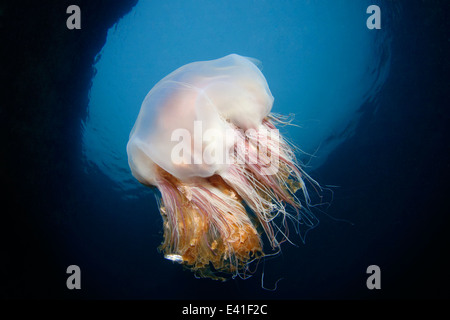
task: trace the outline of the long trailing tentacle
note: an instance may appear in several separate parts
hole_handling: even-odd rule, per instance
[[[261,237],[257,228],[261,227],[274,250],[279,253],[281,242],[290,241],[289,221],[293,222],[295,231],[299,233],[299,225],[303,224],[312,229],[318,221],[309,209],[310,199],[305,183],[305,179],[320,191],[320,186],[304,172],[298,163],[293,148],[278,132],[276,125],[288,124],[287,120],[273,114],[264,119],[260,127],[256,130],[245,132],[234,126],[237,139],[231,157],[231,163],[226,171],[208,178],[197,178],[188,182],[179,180],[160,168],[157,171],[157,186],[161,193],[160,211],[164,221],[164,241],[160,248],[165,254],[166,258],[182,263],[194,271],[198,276],[222,279],[218,274],[229,273],[245,277],[251,262],[269,254],[264,252]],[[299,190],[303,191],[301,201],[295,193]]]

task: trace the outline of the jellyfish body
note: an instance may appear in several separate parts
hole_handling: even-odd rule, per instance
[[[294,194],[302,188],[304,203],[308,203],[309,198],[303,181],[305,174],[297,163],[293,149],[279,134],[276,125],[284,122],[281,118],[270,113],[274,100],[265,78],[256,65],[257,60],[232,54],[216,60],[190,63],[176,70],[157,83],[144,99],[127,146],[128,160],[133,176],[144,185],[157,187],[161,195],[159,203],[164,229],[164,241],[160,248],[166,258],[183,264],[203,277],[219,278],[218,274],[225,273],[234,275],[245,273],[249,262],[264,256],[262,234],[266,235],[271,247],[276,250],[288,237],[287,221],[292,220],[296,224],[308,222],[307,208]],[[292,209],[290,213],[285,209],[287,205]]]

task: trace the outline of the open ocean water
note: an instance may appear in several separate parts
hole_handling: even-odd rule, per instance
[[[129,5],[114,19],[104,11],[88,10],[84,1],[35,3],[43,17],[59,16],[59,25],[33,15],[33,1],[7,1],[0,6],[1,27],[8,45],[1,49],[9,58],[2,61],[4,88],[1,116],[6,120],[2,166],[2,178],[7,198],[3,220],[0,294],[5,298],[161,299],[195,299],[252,300],[449,298],[449,204],[448,200],[449,156],[449,43],[448,1],[384,1],[378,0],[300,1],[161,1],[139,0],[135,6]],[[153,191],[139,184],[130,173],[125,146],[144,97],[157,82],[172,71],[190,62],[216,59],[232,53],[258,59],[275,100],[272,111],[285,115],[294,114],[293,126],[284,127],[281,132],[304,152],[297,154],[308,174],[325,188],[324,198],[329,204],[312,210],[320,223],[303,237],[291,235],[294,244],[284,243],[280,254],[260,261],[251,278],[243,280],[238,277],[225,282],[195,278],[193,273],[166,259],[157,249],[163,239],[161,218]],[[101,18],[110,21],[111,27],[101,45],[91,46],[86,34],[93,37],[102,30],[92,27]],[[68,30],[66,7],[77,3],[81,11],[81,30]],[[81,271],[81,290],[69,290],[66,286],[68,265],[78,265]],[[377,265],[380,271],[381,289],[367,289],[367,267]],[[369,29],[367,8],[373,4],[380,9],[381,29]],[[73,67],[78,63],[93,67],[83,73]],[[64,43],[71,43],[78,51],[66,53]]]

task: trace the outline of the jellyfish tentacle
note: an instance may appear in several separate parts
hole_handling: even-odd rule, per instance
[[[184,184],[170,174],[159,168],[158,187],[161,193],[161,211],[164,222],[164,230],[165,240],[160,248],[168,258],[181,263],[192,269],[200,276],[221,279],[215,275],[211,267],[217,272],[240,272],[254,257],[262,255],[262,244],[257,231],[247,214],[237,194],[217,175],[202,182],[200,187],[197,180],[188,185]],[[184,189],[182,193],[175,193],[180,189]]]
[[[157,187],[160,193],[158,202],[163,220],[164,239],[160,247],[166,258],[182,264],[195,272],[196,276],[220,279],[224,273],[246,278],[251,272],[249,266],[255,260],[280,252],[280,245],[286,241],[294,243],[290,238],[292,225],[296,233],[300,233],[300,226],[313,227],[318,223],[310,209],[311,200],[306,185],[308,181],[316,192],[321,192],[320,185],[305,173],[296,158],[296,152],[300,150],[279,134],[276,127],[291,124],[292,118],[270,113],[274,100],[265,78],[252,59],[232,54],[219,59],[190,63],[176,70],[165,77],[152,88],[143,101],[139,115],[131,132],[127,148],[129,164],[134,177],[144,185]],[[268,254],[263,249],[263,239],[264,233],[273,251]],[[199,137],[196,132],[204,130],[209,133]],[[224,153],[226,160],[215,156]]]

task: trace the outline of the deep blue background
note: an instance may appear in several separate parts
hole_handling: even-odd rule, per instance
[[[391,72],[376,100],[377,104],[367,102],[361,109],[362,115],[355,134],[336,149],[322,166],[310,174],[323,184],[339,184],[333,203],[326,214],[319,215],[320,225],[309,233],[306,244],[283,246],[283,254],[266,262],[264,284],[271,288],[277,279],[282,278],[276,291],[262,290],[260,272],[248,280],[231,280],[224,283],[203,279],[195,279],[192,273],[165,259],[156,250],[162,239],[161,222],[153,195],[123,200],[109,178],[99,171],[85,166],[81,159],[81,127],[67,135],[49,126],[58,142],[52,150],[54,162],[45,162],[43,157],[27,158],[27,167],[7,152],[7,163],[2,174],[9,186],[14,205],[7,210],[2,234],[4,249],[2,294],[6,297],[193,299],[301,299],[378,298],[448,298],[449,273],[448,204],[449,153],[448,64],[449,29],[443,2],[408,2],[391,26],[393,34]],[[82,271],[82,290],[75,292],[65,289],[66,267],[72,264],[79,265]],[[380,265],[382,273],[382,290],[370,291],[365,287],[367,265]],[[26,117],[31,104],[21,104],[20,114],[26,119],[12,116],[8,128],[10,133],[17,132],[23,121],[35,121]],[[24,142],[11,135],[9,145],[18,155],[17,145]],[[351,220],[353,224],[337,221],[329,216]],[[80,122],[84,118],[83,112],[74,113]],[[27,84],[28,74],[21,74],[22,81]],[[47,122],[40,120],[40,126],[46,128]],[[39,170],[39,175],[25,172]],[[51,109],[46,115],[50,124]],[[48,133],[34,132],[37,137]],[[59,91],[55,80],[53,90]],[[36,73],[30,71],[30,77],[36,77]],[[37,155],[44,150],[32,150]],[[37,73],[44,79],[45,72]],[[10,102],[18,100],[11,95]],[[12,103],[8,107],[13,108],[18,106]]]

